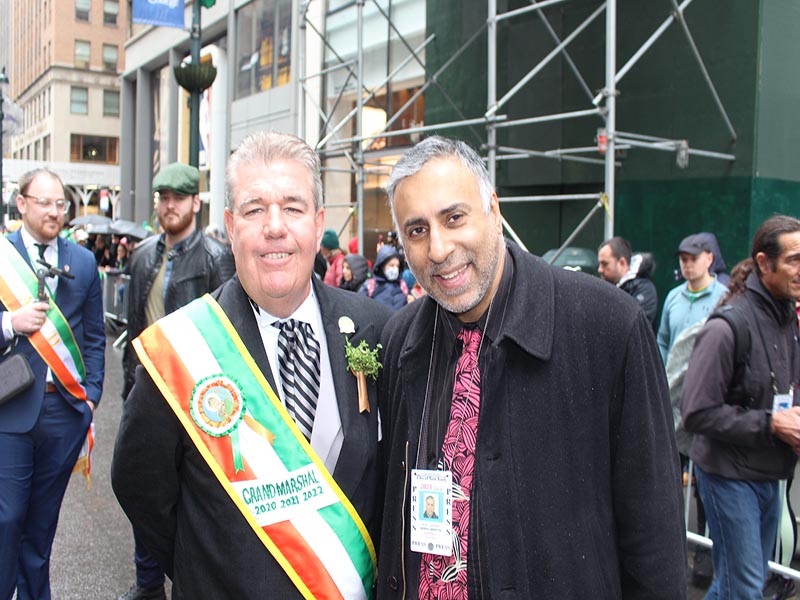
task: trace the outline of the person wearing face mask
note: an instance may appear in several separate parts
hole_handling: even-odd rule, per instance
[[[409,297],[408,285],[400,278],[400,256],[395,247],[387,244],[381,247],[377,255],[373,271],[374,275],[363,284],[359,290],[360,294],[373,298],[390,308],[396,310],[406,305]]]

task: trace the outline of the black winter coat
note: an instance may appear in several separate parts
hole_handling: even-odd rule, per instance
[[[499,337],[482,353],[482,402],[478,430],[471,507],[473,523],[468,567],[473,588],[470,598],[574,598],[679,600],[687,597],[686,552],[678,458],[665,377],[650,323],[632,298],[596,278],[553,267],[509,244],[515,272]],[[417,598],[420,555],[409,551],[407,486],[417,449],[431,347],[435,303],[429,296],[399,311],[387,324],[383,337],[385,366],[379,385],[384,433],[387,485],[379,559],[378,598]]]

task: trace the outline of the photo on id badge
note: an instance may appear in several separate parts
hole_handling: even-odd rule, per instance
[[[440,507],[442,506],[442,494],[438,492],[428,491],[419,491],[417,504],[421,513],[419,517],[423,522],[431,521],[442,522],[442,511]]]

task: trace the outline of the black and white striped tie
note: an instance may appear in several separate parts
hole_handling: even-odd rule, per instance
[[[309,324],[293,319],[277,321],[272,325],[280,329],[278,340],[279,367],[286,407],[295,420],[301,431],[310,441],[319,393],[320,383],[320,347]]]

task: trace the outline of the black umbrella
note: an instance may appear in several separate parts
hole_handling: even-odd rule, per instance
[[[108,223],[88,224],[83,225],[83,227],[87,233],[94,234],[103,235],[107,235],[113,233],[111,227],[111,223],[110,219]]]
[[[109,224],[109,233],[135,238],[140,240],[148,237],[152,232],[148,230],[144,227],[132,221],[121,219],[117,219]]]
[[[113,221],[108,217],[96,214],[91,214],[87,215],[81,215],[74,218],[68,223],[74,227],[78,226],[93,225],[93,226],[108,225]]]

